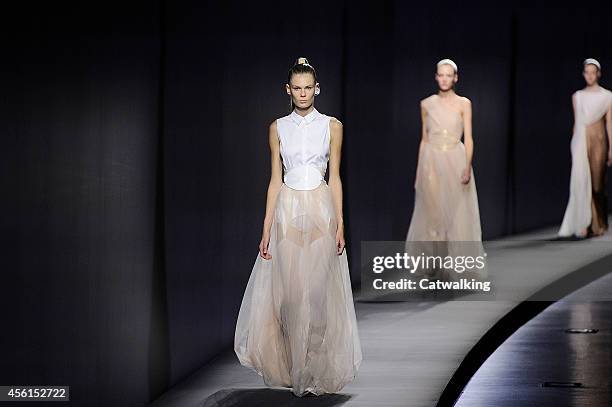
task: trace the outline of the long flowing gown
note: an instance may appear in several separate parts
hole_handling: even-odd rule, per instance
[[[326,161],[329,154],[329,124],[324,133],[314,131],[291,134],[280,134],[285,176],[277,199],[269,246],[272,259],[266,260],[257,255],[245,292],[236,325],[234,349],[241,364],[252,369],[262,376],[266,385],[292,388],[294,395],[336,393],[356,376],[362,357],[350,281],[346,250],[339,256],[336,251],[337,220],[330,188],[323,179],[315,189],[297,190],[286,185],[292,174],[307,174],[316,168],[301,161],[306,156],[301,153],[314,145],[321,150],[315,154]],[[329,120],[329,117],[314,111],[314,120]],[[301,123],[299,128],[307,128],[307,124]],[[297,152],[292,161],[291,152]],[[325,168],[317,168],[324,174]],[[299,116],[294,111],[291,117]]]
[[[460,111],[444,105],[437,94],[422,100],[422,105],[426,112],[425,120],[426,132],[421,156],[418,161],[415,189],[415,204],[406,240],[406,251],[410,253],[445,256],[484,256],[484,251],[481,241],[481,228],[478,201],[474,173],[472,168],[470,180],[466,185],[461,182],[461,175],[466,166],[466,150],[461,140],[464,127],[463,116]],[[484,278],[487,274],[486,266],[479,269],[473,269],[462,274],[443,270],[433,274],[436,278],[444,280],[455,280],[459,278]]]
[[[570,190],[569,199],[561,226],[558,233],[559,236],[581,235],[584,229],[589,229],[594,235],[599,235],[605,232],[608,227],[607,217],[606,166],[608,147],[604,118],[612,103],[612,92],[600,87],[595,91],[580,90],[575,92],[575,107],[574,130],[571,141],[571,147],[572,165],[570,177]]]

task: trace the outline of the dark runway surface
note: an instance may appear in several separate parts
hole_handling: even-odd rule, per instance
[[[524,406],[553,407],[561,406],[600,407],[612,405],[612,273],[595,281],[549,307],[518,330],[491,355],[470,381],[456,407],[520,407]],[[610,301],[591,301],[607,297]],[[579,331],[585,329],[594,331]]]
[[[551,241],[557,229],[546,229],[538,232],[501,240],[498,248],[489,261],[490,270],[503,270],[496,277],[507,286],[513,284],[514,300],[472,301],[468,298],[450,301],[366,302],[356,293],[356,308],[364,359],[356,379],[344,388],[340,394],[317,397],[296,398],[288,389],[266,388],[260,376],[239,364],[231,349],[222,354],[150,405],[154,407],[236,406],[355,406],[364,407],[435,406],[453,374],[469,351],[496,322],[533,293],[584,266],[612,254],[611,235],[583,241],[559,243]],[[585,394],[585,389],[539,388],[540,381],[576,381],[590,387],[587,391],[609,393],[609,388],[602,385],[609,375],[598,369],[610,369],[609,330],[592,336],[564,333],[563,328],[596,326],[602,329],[610,326],[610,317],[601,304],[568,306],[563,303],[555,313],[568,313],[560,321],[536,323],[536,330],[545,330],[541,339],[535,334],[520,334],[514,349],[491,357],[487,364],[493,366],[491,371],[484,367],[467,389],[462,406],[533,406],[607,405],[611,404],[580,404],[577,400]],[[556,402],[552,404],[519,404],[516,393],[546,395]],[[483,397],[495,395],[506,401],[491,401]],[[598,357],[590,357],[593,347],[598,348]],[[516,359],[516,351],[524,355]],[[506,388],[504,383],[510,383],[512,389]],[[530,369],[535,376],[528,378]],[[506,363],[510,370],[502,369]],[[516,342],[513,336],[508,342]]]

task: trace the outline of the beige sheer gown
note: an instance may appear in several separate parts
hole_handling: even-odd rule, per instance
[[[474,174],[472,169],[469,183],[463,184],[460,179],[467,160],[465,147],[461,140],[464,127],[463,116],[460,111],[442,104],[438,95],[433,95],[421,101],[426,113],[426,133],[421,157],[419,157],[415,185],[415,203],[407,237],[406,251],[414,253],[423,252],[428,255],[478,256],[484,254],[481,238],[481,229],[478,200]],[[454,280],[460,277],[481,278],[486,276],[486,268],[462,274],[443,272],[436,277],[446,280]],[[447,242],[443,244],[430,245],[425,242]]]

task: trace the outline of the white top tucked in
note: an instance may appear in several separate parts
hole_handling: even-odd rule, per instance
[[[304,117],[294,111],[290,114],[281,118],[277,119],[277,128],[280,144],[280,149],[284,170],[284,183],[292,189],[301,190],[311,190],[317,188],[324,178],[329,158],[330,144],[330,117],[314,109]]]

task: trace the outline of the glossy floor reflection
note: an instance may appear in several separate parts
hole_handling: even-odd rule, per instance
[[[590,301],[594,298],[602,298],[604,293],[612,293],[612,273],[595,281],[564,299],[552,305],[517,331],[494,352],[471,379],[457,403],[456,407],[521,407],[525,406],[550,407],[600,407],[612,405],[612,388],[611,384],[612,362],[612,301]],[[583,329],[596,328],[597,333],[568,333],[565,329]],[[553,381],[552,387],[542,384]]]

